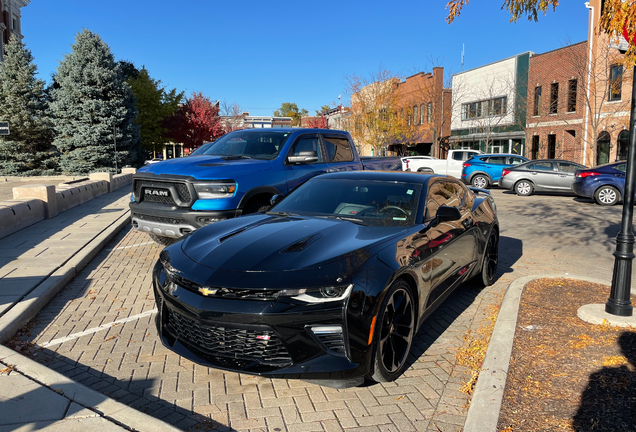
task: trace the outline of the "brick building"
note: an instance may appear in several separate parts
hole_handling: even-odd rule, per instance
[[[584,125],[586,109],[586,98],[584,92],[586,88],[586,78],[587,40],[573,45],[540,54],[536,54],[530,58],[528,78],[527,109],[527,124],[526,128],[527,142],[526,156],[531,159],[550,158],[566,159],[580,163],[583,161],[584,143]]]
[[[624,70],[622,63],[623,54],[621,50],[626,48],[624,39],[617,41],[611,41],[605,33],[599,33],[598,29],[604,0],[593,0],[585,4],[589,11],[588,36],[589,45],[588,58],[588,72],[589,80],[590,108],[585,122],[586,128],[584,135],[586,144],[583,154],[584,163],[589,166],[593,166],[617,160],[623,160],[627,159],[628,136],[632,83],[632,70]]]
[[[0,61],[3,61],[4,51],[4,45],[8,43],[11,35],[14,34],[22,40],[21,13],[21,8],[27,6],[31,0],[0,0]]]
[[[407,116],[408,132],[405,136],[389,145],[389,150],[396,154],[423,155],[439,156],[450,135],[451,97],[451,89],[444,89],[444,67],[434,67],[432,73],[421,72],[408,77],[404,80],[394,84],[394,90],[396,97],[396,104],[399,110]]]

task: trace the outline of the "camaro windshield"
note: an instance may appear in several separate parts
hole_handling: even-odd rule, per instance
[[[276,158],[290,135],[290,133],[274,132],[269,131],[257,132],[238,131],[225,135],[213,143],[205,145],[193,152],[193,155],[216,155],[233,158],[245,158],[264,159],[271,160]]]
[[[288,195],[285,199],[270,210],[271,213],[279,213],[348,219],[352,222],[378,226],[408,226],[414,224],[421,188],[421,184],[390,181],[369,181],[333,179],[312,179]]]

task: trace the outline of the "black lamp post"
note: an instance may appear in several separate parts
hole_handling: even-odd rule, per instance
[[[629,141],[625,186],[621,225],[621,229],[617,236],[617,245],[614,253],[615,259],[610,296],[605,306],[605,311],[610,314],[620,316],[632,316],[633,310],[630,297],[631,293],[632,262],[635,256],[634,249],[635,237],[633,231],[633,216],[634,196],[636,189],[636,112],[636,68],[634,68],[632,88]]]

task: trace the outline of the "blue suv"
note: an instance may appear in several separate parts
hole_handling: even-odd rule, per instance
[[[522,156],[511,154],[480,154],[475,156],[463,163],[461,179],[466,183],[478,188],[486,188],[498,182],[501,177],[503,169],[518,165],[526,162],[529,160]]]

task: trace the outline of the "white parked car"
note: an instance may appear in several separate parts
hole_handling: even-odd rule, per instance
[[[482,152],[478,150],[464,149],[459,149],[455,150],[449,150],[446,159],[438,159],[434,158],[426,159],[422,159],[412,164],[409,161],[410,171],[425,172],[452,176],[461,179],[461,175],[464,162],[469,159],[478,154],[482,154]]]
[[[163,159],[161,158],[154,158],[150,160],[146,160],[144,163],[144,165],[148,164],[152,164],[163,161]]]
[[[408,171],[417,172],[419,167],[423,166],[424,161],[430,160],[435,158],[431,156],[407,156],[401,158],[402,164],[402,171]]]

